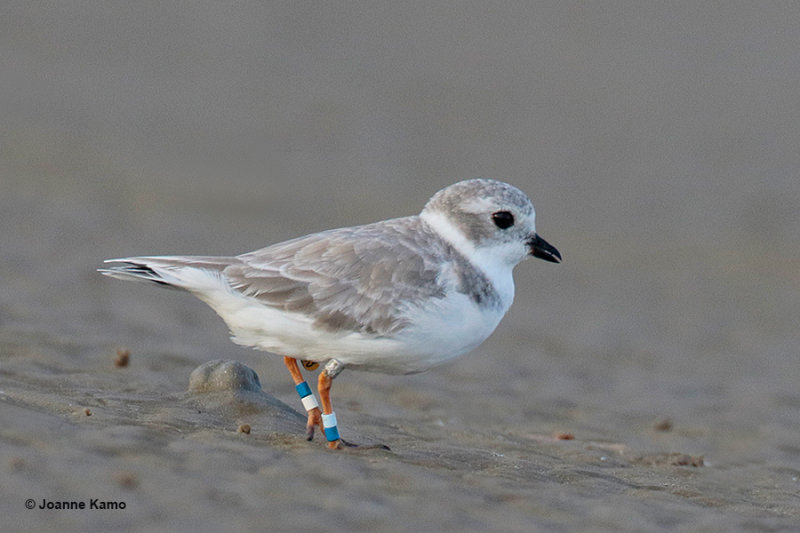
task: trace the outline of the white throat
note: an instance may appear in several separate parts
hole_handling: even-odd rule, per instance
[[[462,231],[456,226],[444,215],[435,211],[423,211],[419,217],[425,222],[441,237],[450,244],[470,262],[485,273],[497,291],[506,306],[510,306],[514,296],[514,284],[512,271],[515,264],[511,264],[504,258],[505,254],[499,250],[491,247],[478,247],[464,235]]]

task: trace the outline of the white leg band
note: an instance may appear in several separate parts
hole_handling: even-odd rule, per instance
[[[322,420],[324,428],[331,428],[337,426],[337,421],[336,417],[335,412],[328,414],[322,414]]]
[[[322,414],[323,427],[326,438],[329,442],[334,442],[340,439],[337,424],[336,416],[333,412],[329,414]]]
[[[312,394],[309,395],[302,398],[301,400],[306,411],[310,411],[314,409],[319,407],[316,397]]]

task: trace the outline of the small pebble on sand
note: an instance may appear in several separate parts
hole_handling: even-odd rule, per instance
[[[116,357],[114,362],[115,366],[120,368],[128,366],[130,361],[130,351],[124,348],[119,348],[116,352]]]
[[[114,481],[122,487],[128,489],[137,487],[139,482],[137,476],[133,472],[127,471],[118,471],[113,474]]]

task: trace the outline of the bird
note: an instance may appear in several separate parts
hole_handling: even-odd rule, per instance
[[[228,325],[232,342],[282,356],[307,413],[306,438],[313,441],[315,428],[321,428],[329,448],[340,449],[355,445],[342,438],[330,397],[333,379],[346,369],[397,374],[412,374],[433,368],[475,349],[493,332],[513,302],[515,288],[512,272],[516,265],[530,256],[554,263],[563,261],[560,252],[536,232],[534,205],[523,191],[505,182],[484,178],[459,181],[434,193],[419,214],[313,233],[236,256],[168,256],[134,257],[105,260],[109,266],[97,270],[104,275],[187,291],[209,305]],[[299,366],[308,370],[323,366],[317,381],[318,403]]]

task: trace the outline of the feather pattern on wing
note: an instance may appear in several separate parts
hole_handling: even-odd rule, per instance
[[[408,217],[402,223],[395,219],[362,226],[325,231],[285,242],[239,256],[236,263],[230,264],[222,272],[232,289],[259,300],[262,304],[312,316],[314,326],[331,331],[357,331],[361,333],[380,335],[392,334],[406,326],[406,308],[398,307],[398,302],[404,302],[405,307],[417,305],[430,298],[444,298],[446,282],[441,278],[442,264],[436,261],[435,255],[448,256],[455,252],[416,217]]]
[[[100,270],[105,274],[120,278],[154,282],[164,286],[187,290],[207,299],[205,294],[222,288],[256,300],[262,305],[309,317],[312,327],[336,333],[358,333],[375,336],[390,336],[408,326],[410,311],[445,297],[450,289],[466,294],[480,307],[500,306],[500,298],[489,279],[417,215],[360,226],[329,230],[294,239],[234,257],[184,256],[135,257],[110,261],[123,264]]]

